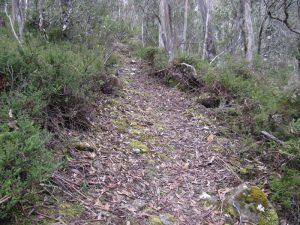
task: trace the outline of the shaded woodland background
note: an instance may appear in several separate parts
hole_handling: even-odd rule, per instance
[[[151,66],[151,73],[164,70],[180,63],[187,63],[196,69],[198,86],[192,87],[192,91],[200,91],[207,94],[199,97],[199,103],[209,108],[224,108],[217,116],[223,123],[222,135],[229,137],[241,137],[245,144],[244,148],[232,154],[238,154],[241,159],[257,159],[273,172],[265,185],[271,190],[271,197],[279,212],[293,224],[298,224],[300,216],[300,93],[299,87],[300,65],[300,2],[296,0],[153,0],[92,0],[88,1],[68,0],[0,0],[0,171],[0,218],[5,219],[11,217],[18,204],[32,198],[38,191],[40,182],[48,179],[58,166],[54,159],[55,151],[61,129],[88,130],[90,125],[89,116],[92,100],[107,92],[111,93],[114,87],[120,85],[115,78],[122,58],[117,50],[119,42],[129,46],[131,55],[146,60]],[[167,77],[166,82],[172,84],[172,77]],[[263,131],[274,136],[271,140]]]

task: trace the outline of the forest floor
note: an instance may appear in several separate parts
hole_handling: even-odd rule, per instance
[[[102,97],[96,102],[92,130],[88,132],[79,132],[73,131],[68,134],[70,141],[76,140],[91,148],[84,147],[80,150],[72,149],[65,166],[54,174],[52,184],[44,184],[45,189],[53,196],[52,200],[46,198],[43,206],[36,208],[37,219],[47,224],[119,224],[134,225],[138,224],[161,225],[175,224],[186,225],[224,224],[224,214],[221,207],[216,206],[205,201],[208,194],[216,201],[220,201],[231,188],[238,186],[241,182],[237,175],[233,172],[220,152],[232,143],[215,135],[217,127],[213,118],[206,113],[208,109],[196,103],[191,93],[183,92],[175,88],[168,87],[157,78],[146,75],[148,66],[138,60],[134,61],[129,57],[124,60],[124,64],[120,71],[119,76],[123,83],[124,89],[118,97],[108,96]]]

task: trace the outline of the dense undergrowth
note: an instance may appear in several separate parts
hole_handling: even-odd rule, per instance
[[[237,58],[228,56],[224,62],[216,66],[212,66],[207,62],[202,60],[196,55],[185,53],[179,53],[173,63],[179,63],[184,62],[194,66],[198,73],[198,80],[203,83],[203,87],[200,91],[209,93],[219,100],[218,109],[216,115],[220,118],[221,124],[225,128],[221,133],[226,136],[231,137],[236,136],[243,137],[246,147],[237,153],[243,158],[254,159],[258,157],[271,171],[269,179],[272,199],[280,208],[281,213],[292,222],[299,223],[300,211],[298,207],[300,202],[300,107],[299,84],[295,83],[289,84],[289,78],[292,72],[288,67],[280,68],[273,68],[265,63],[261,63],[258,58],[252,67],[246,62]],[[142,48],[135,43],[132,46],[136,55],[150,62],[154,69],[160,69],[167,66],[166,54],[161,50],[152,47]],[[269,132],[285,143],[279,144],[271,140],[267,140],[262,137],[261,131],[265,131]]]
[[[39,183],[48,178],[57,166],[57,160],[53,160],[53,151],[48,147],[53,135],[49,133],[58,126],[63,127],[76,123],[73,108],[81,104],[85,104],[86,95],[91,85],[101,87],[101,79],[95,79],[95,75],[104,69],[104,65],[102,57],[103,48],[99,45],[91,48],[65,41],[48,42],[38,35],[30,36],[30,41],[25,39],[21,47],[6,31],[1,31],[0,46],[0,154],[0,220],[12,216],[11,210],[21,201],[27,200],[36,193]],[[56,114],[61,113],[61,118]],[[85,107],[82,105],[76,108]],[[64,111],[67,107],[69,111]],[[82,109],[88,111],[86,107]]]

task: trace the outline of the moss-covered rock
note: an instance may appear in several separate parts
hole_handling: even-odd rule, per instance
[[[225,210],[226,214],[230,216],[232,220],[237,221],[241,219],[241,222],[246,221],[254,224],[263,225],[278,225],[279,223],[278,217],[276,211],[269,201],[266,193],[260,188],[256,186],[251,186],[245,183],[233,190],[229,196],[227,196],[225,203]]]
[[[149,147],[145,144],[137,140],[133,140],[129,145],[129,147],[137,153],[148,153],[149,151]]]
[[[164,225],[159,216],[155,215],[151,215],[149,218],[149,225]]]
[[[172,225],[176,223],[176,220],[174,216],[168,213],[164,213],[166,214],[155,215],[151,215],[149,218],[149,225]]]
[[[113,121],[113,124],[117,127],[122,130],[129,128],[130,124],[127,118],[123,117],[122,118],[118,118],[118,119]]]

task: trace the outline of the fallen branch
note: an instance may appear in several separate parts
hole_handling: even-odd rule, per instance
[[[0,205],[5,203],[11,199],[11,197],[9,196],[5,196],[1,198],[0,199]]]
[[[261,134],[265,137],[270,140],[272,140],[282,145],[284,145],[284,142],[279,139],[273,135],[265,131],[261,131]]]

